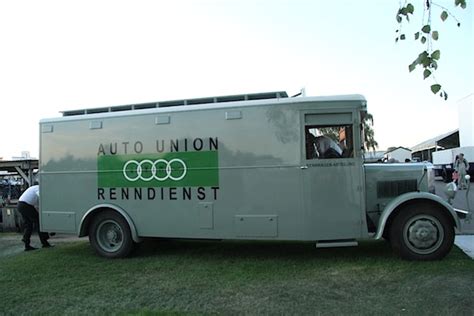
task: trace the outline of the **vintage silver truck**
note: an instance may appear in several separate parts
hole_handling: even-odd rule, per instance
[[[395,252],[405,259],[430,260],[443,258],[452,248],[456,228],[460,227],[459,217],[451,205],[434,194],[432,167],[421,163],[403,164],[363,164],[363,121],[366,114],[366,99],[360,95],[320,97],[288,97],[285,92],[264,93],[204,98],[66,111],[62,117],[40,120],[40,221],[42,230],[89,236],[91,245],[99,255],[112,258],[128,256],[136,244],[146,237],[214,239],[290,240],[315,241],[318,247],[355,246],[360,239],[388,239]]]

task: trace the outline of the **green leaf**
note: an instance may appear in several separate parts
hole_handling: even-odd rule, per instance
[[[466,1],[464,0],[455,0],[455,6],[459,6],[460,4],[461,8],[465,9],[466,7]]]
[[[431,55],[431,58],[435,60],[439,60],[440,58],[440,50],[438,50],[434,51]]]
[[[412,63],[421,64],[423,64],[423,61],[427,58],[429,58],[429,56],[427,52],[428,51],[423,51],[425,52],[420,53],[416,60]]]
[[[448,95],[445,91],[444,93],[444,99],[447,100],[448,99]]]
[[[415,35],[415,40],[418,40],[420,33],[421,32],[416,32]]]
[[[422,51],[424,52],[420,53],[416,61],[418,62],[416,63],[421,63],[421,61],[429,56],[427,51]]]
[[[397,14],[396,19],[398,23],[401,23],[402,21],[402,17],[401,16]]]
[[[425,69],[423,73],[424,79],[425,79],[431,75],[431,71],[427,69]]]
[[[400,40],[405,40],[406,38],[405,34],[401,34],[400,36]]]
[[[400,37],[396,37],[395,40],[396,44],[398,42],[399,38]]]
[[[420,40],[422,44],[425,44],[426,42],[426,37],[424,36],[422,36]]]
[[[431,64],[431,60],[433,60],[429,57],[426,57],[422,59],[421,62],[421,63],[425,69],[426,68],[429,67]]]
[[[448,13],[445,11],[442,12],[440,18],[441,16],[442,21],[445,21],[448,17]]]
[[[439,35],[438,31],[433,31],[432,33],[432,37],[434,40],[438,40],[439,39]]]
[[[411,3],[408,3],[407,7],[406,5],[406,11],[411,14],[415,13],[414,12],[414,7]]]
[[[402,7],[404,8],[401,8],[400,12],[399,10],[400,14],[401,14],[406,16],[408,11],[407,12],[407,8],[406,7]]]
[[[434,68],[432,69],[437,70],[438,66],[436,61],[433,59],[432,58],[431,68]]]
[[[426,24],[428,25],[423,26],[421,30],[423,30],[421,31],[427,34],[430,33],[431,29],[430,25]]]
[[[433,84],[432,86],[431,84],[431,91],[435,94],[439,92],[441,88],[441,85],[437,84]]]
[[[414,62],[413,63],[409,65],[409,72],[413,72],[411,71],[415,70],[415,69],[417,65],[417,63],[416,61]]]

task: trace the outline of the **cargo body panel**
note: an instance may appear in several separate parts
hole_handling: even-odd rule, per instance
[[[364,182],[361,150],[355,150],[351,157],[342,159],[325,159],[323,164],[305,157],[305,126],[315,122],[305,122],[309,115],[321,116],[322,124],[332,124],[330,119],[344,116],[355,133],[360,133],[360,112],[365,110],[365,101],[360,95],[338,98],[301,98],[264,101],[229,102],[223,105],[193,105],[186,108],[163,108],[72,116],[62,118],[42,120],[40,126],[40,144],[41,226],[49,231],[79,233],[85,214],[96,206],[102,204],[114,205],[128,214],[139,237],[165,237],[188,238],[301,240],[316,240],[362,238],[366,237]],[[360,138],[355,138],[354,148],[361,148]]]

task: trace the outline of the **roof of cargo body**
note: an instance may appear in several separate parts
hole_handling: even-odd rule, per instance
[[[165,101],[137,104],[124,105],[107,107],[82,109],[67,111],[63,111],[63,116],[70,116],[92,114],[111,112],[115,112],[135,110],[139,110],[170,107],[187,106],[205,104],[213,104],[231,102],[244,101],[263,100],[285,98],[289,97],[285,91],[278,91],[276,92],[271,92],[248,94],[235,95],[212,97],[210,97]]]
[[[81,120],[86,119],[138,115],[155,113],[170,113],[212,109],[220,109],[242,107],[252,107],[265,105],[288,104],[292,104],[312,102],[358,101],[362,103],[366,102],[365,97],[360,94],[310,97],[293,97],[289,98],[285,92],[271,92],[265,93],[227,96],[192,99],[173,101],[167,101],[130,105],[126,105],[84,109],[68,111],[63,111],[63,117],[43,119],[39,122],[42,123],[60,121]]]

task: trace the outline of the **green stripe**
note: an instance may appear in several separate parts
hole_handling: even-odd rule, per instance
[[[98,157],[98,187],[180,187],[219,186],[218,163],[218,151],[200,151],[198,152],[178,152],[158,154],[108,155]],[[166,163],[162,162],[156,163],[155,162],[160,159],[170,162],[174,159],[179,159],[183,161],[186,167],[184,168],[180,162],[176,161],[170,164],[169,175],[166,171]],[[137,171],[137,164],[133,162],[127,163],[133,160],[141,164],[142,168],[141,179]],[[152,168],[154,162],[156,170],[152,175]],[[179,180],[172,180],[170,176],[176,179],[183,178]],[[160,180],[155,178],[165,179]],[[126,164],[125,173],[124,168]]]

